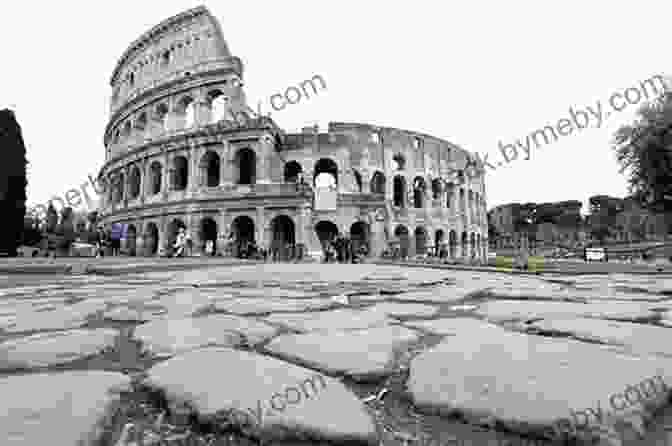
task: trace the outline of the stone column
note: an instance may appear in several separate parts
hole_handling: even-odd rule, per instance
[[[171,165],[171,161],[169,155],[166,150],[164,153],[164,159],[162,171],[162,176],[161,180],[162,182],[161,189],[162,199],[165,201],[167,198],[170,187],[171,174],[170,173]]]
[[[217,216],[218,234],[216,244],[217,253],[224,255],[226,248],[226,244],[228,240],[229,230],[228,226],[227,217],[224,211],[220,211],[218,218]]]
[[[255,237],[257,244],[263,243],[264,237],[264,233],[266,225],[265,213],[265,209],[263,206],[259,206],[256,208],[256,212],[255,233],[256,231]]]
[[[161,216],[159,220],[158,228],[157,241],[157,253],[160,257],[165,254],[165,245],[167,237],[166,230],[167,232],[167,217]]]

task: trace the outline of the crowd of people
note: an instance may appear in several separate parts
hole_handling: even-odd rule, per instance
[[[331,263],[335,262],[342,263],[357,263],[359,262],[368,255],[368,249],[365,243],[358,244],[349,238],[339,234],[330,241],[326,242],[324,245],[323,261],[326,263]]]

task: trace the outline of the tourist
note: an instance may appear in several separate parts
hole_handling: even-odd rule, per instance
[[[102,226],[101,226],[97,228],[96,239],[96,258],[100,258],[104,256],[105,238],[105,234]]]
[[[173,247],[175,250],[173,257],[183,257],[186,243],[186,236],[184,228],[180,228]]]

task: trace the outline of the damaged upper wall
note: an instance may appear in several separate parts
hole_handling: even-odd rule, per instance
[[[303,133],[288,134],[285,141],[285,149],[291,151],[300,150],[313,152],[315,156],[324,156],[346,148],[349,153],[349,164],[354,167],[361,167],[365,164],[371,169],[390,170],[383,167],[389,166],[391,159],[397,155],[403,156],[406,170],[411,171],[421,170],[434,177],[447,176],[454,172],[462,170],[467,166],[469,159],[483,176],[484,171],[482,163],[472,154],[458,146],[433,136],[411,131],[359,123],[336,123],[329,123],[328,133],[315,133],[313,129],[305,128]]]
[[[111,108],[113,112],[121,107],[129,100],[137,96],[147,89],[190,75],[218,62],[230,65],[242,79],[242,64],[238,58],[232,56],[225,40],[218,22],[205,7],[201,6],[181,13],[161,22],[142,35],[128,47],[118,62],[111,78],[112,93]]]

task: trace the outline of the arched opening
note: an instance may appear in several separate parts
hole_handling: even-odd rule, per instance
[[[250,185],[255,184],[256,178],[256,155],[254,151],[249,148],[242,148],[236,154],[234,163],[236,167],[237,177],[236,183],[242,185]]]
[[[166,240],[167,247],[167,252],[172,255],[175,251],[174,246],[180,229],[186,229],[186,224],[182,220],[178,219],[173,219],[169,224],[167,229]]]
[[[120,173],[118,177],[117,182],[116,193],[115,202],[118,203],[122,201],[124,195],[125,183],[125,177],[123,173]]]
[[[188,162],[185,156],[178,156],[174,158],[174,169],[173,182],[174,190],[186,190],[188,183]]]
[[[233,256],[240,258],[247,258],[251,256],[255,241],[255,228],[254,221],[248,216],[240,216],[235,218],[232,224],[232,233],[229,237],[233,239]]]
[[[409,231],[404,225],[400,225],[395,228],[394,235],[398,239],[399,243],[399,254],[401,258],[407,258],[409,255],[410,246]]]
[[[149,255],[155,255],[158,253],[158,249],[159,233],[157,225],[151,222],[146,225],[144,236],[144,245],[148,256]]]
[[[393,180],[393,205],[399,207],[405,207],[406,187],[406,181],[404,177],[400,175],[396,175]]]
[[[477,254],[480,258],[481,254],[481,248],[482,250],[481,242],[481,236],[482,235],[478,234],[476,236],[476,248]]]
[[[413,186],[414,208],[424,208],[424,199],[425,191],[426,187],[424,179],[421,177],[416,177],[413,182]]]
[[[135,129],[138,134],[143,135],[147,128],[147,114],[144,112],[142,112],[135,121],[134,125]]]
[[[446,186],[446,208],[450,210],[452,206],[453,207],[454,194],[454,190],[455,188],[453,183],[447,183]]]
[[[435,231],[434,243],[434,247],[435,255],[440,256],[442,250],[445,234],[443,230],[439,229]]]
[[[285,182],[294,183],[299,182],[299,176],[302,172],[302,167],[300,163],[294,160],[288,162],[284,165],[284,169],[283,176]]]
[[[287,261],[292,259],[296,256],[295,235],[295,225],[291,218],[285,215],[278,215],[271,222],[272,237],[271,248],[273,260]]]
[[[315,226],[315,231],[321,244],[323,251],[325,251],[331,242],[335,239],[339,232],[337,227],[332,221],[323,221],[318,222]]]
[[[469,215],[472,220],[475,219],[474,208],[474,194],[472,190],[468,190],[468,209]]]
[[[449,233],[449,246],[450,256],[451,260],[456,258],[456,254],[458,241],[456,232],[452,229]]]
[[[177,113],[182,123],[182,128],[186,129],[191,128],[195,125],[195,103],[193,99],[188,96],[184,96],[178,103],[177,109]]]
[[[221,90],[214,90],[208,93],[208,100],[210,111],[210,123],[215,123],[225,119],[227,111],[228,105],[228,99]]]
[[[200,229],[200,239],[202,243],[201,249],[204,254],[212,256],[216,255],[217,241],[218,233],[218,229],[217,224],[213,218],[206,217],[201,220]]]
[[[126,241],[126,248],[128,255],[133,256],[137,256],[136,249],[136,239],[137,231],[135,226],[131,224],[127,227],[125,239]]]
[[[462,232],[461,239],[461,245],[462,257],[465,258],[468,256],[468,236],[467,232]]]
[[[137,166],[133,166],[130,173],[129,178],[129,194],[131,199],[135,199],[140,195],[140,191],[141,177],[140,170]]]
[[[405,169],[406,161],[404,156],[400,154],[395,154],[392,160],[392,170],[395,171],[400,171]]]
[[[357,191],[361,193],[362,191],[363,184],[362,183],[362,179],[361,174],[356,170],[354,169],[352,170],[356,185],[357,187]]]
[[[153,195],[158,193],[161,191],[162,177],[162,167],[159,161],[153,161],[150,166],[150,171],[151,193]]]
[[[436,179],[433,179],[431,184],[432,188],[432,196],[434,200],[436,200],[440,199],[440,196],[442,192],[442,183],[440,179],[438,178],[434,178]]]
[[[371,180],[370,187],[372,194],[385,194],[385,177],[383,173],[377,170],[373,175]]]
[[[354,253],[360,254],[367,257],[370,252],[370,246],[369,242],[370,236],[370,229],[368,223],[361,221],[359,221],[352,224],[350,228],[350,237]]]
[[[470,258],[474,258],[476,255],[476,234],[472,232],[470,235]]]
[[[416,254],[421,255],[427,255],[427,234],[426,230],[422,227],[417,227],[415,230],[415,240]]]
[[[205,186],[210,187],[215,187],[219,185],[220,181],[220,159],[217,153],[208,150],[201,159],[199,166],[201,173],[201,177],[203,180]]]
[[[161,131],[166,131],[166,119],[168,112],[168,107],[165,103],[161,103],[156,106],[153,117],[154,127]]]
[[[313,181],[315,187],[332,187],[338,185],[338,168],[336,162],[328,158],[322,158],[315,163],[314,170],[314,176]]]
[[[123,135],[125,139],[127,139],[131,136],[132,126],[131,121],[129,120],[127,121],[126,121],[123,127]]]

